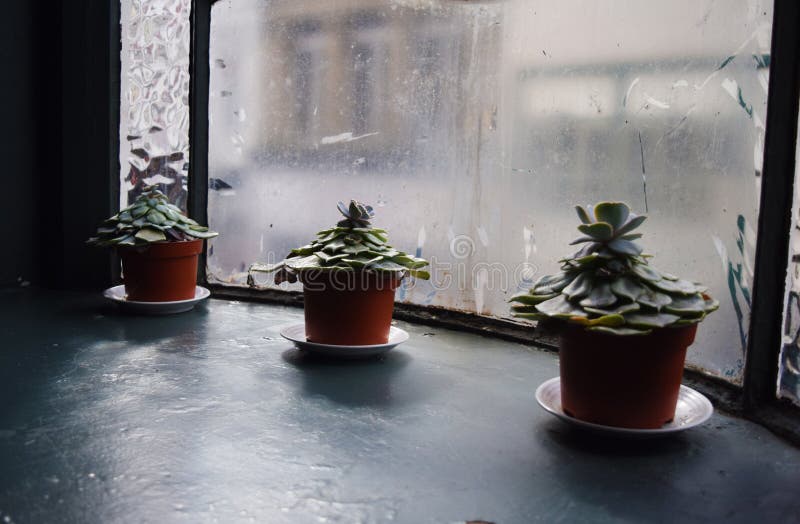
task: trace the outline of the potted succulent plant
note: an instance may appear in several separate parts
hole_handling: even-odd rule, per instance
[[[253,272],[275,272],[275,283],[299,281],[303,284],[306,338],[312,342],[335,345],[362,345],[385,344],[388,339],[394,303],[394,292],[406,275],[426,279],[430,274],[420,269],[427,266],[428,262],[395,249],[388,244],[387,230],[371,227],[370,221],[374,215],[372,207],[353,200],[348,206],[339,201],[338,210],[344,217],[335,227],[319,231],[316,239],[309,244],[292,250],[285,260],[275,265],[254,264],[250,267],[249,282],[253,284]]]
[[[125,290],[128,300],[146,302],[161,302],[187,300],[195,297],[198,256],[202,250],[203,240],[218,235],[185,216],[179,208],[169,202],[166,195],[150,186],[130,206],[104,221],[97,231],[97,235],[86,242],[91,245],[116,248],[122,260]]]
[[[697,325],[709,313],[718,308],[718,302],[707,296],[705,287],[660,271],[649,264],[649,257],[635,241],[642,235],[633,231],[647,218],[633,214],[627,204],[619,202],[600,202],[592,208],[575,207],[582,223],[577,229],[583,234],[570,244],[584,244],[578,252],[561,260],[561,272],[540,278],[529,291],[512,297],[514,316],[547,322],[559,329],[561,343],[559,352],[562,407],[567,414],[582,420],[605,425],[632,428],[659,428],[674,417],[687,348],[694,340]]]

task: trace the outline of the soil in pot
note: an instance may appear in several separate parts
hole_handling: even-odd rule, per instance
[[[387,343],[393,310],[395,291],[402,280],[367,271],[310,271],[299,275],[304,289],[305,326],[307,339],[312,342],[336,345],[370,345]]]
[[[563,328],[559,353],[562,406],[566,413],[580,420],[610,426],[643,429],[657,429],[674,418],[687,348],[694,340],[697,324],[674,328],[657,329],[646,335],[620,336],[588,331],[578,326],[567,325]]]
[[[123,266],[123,277],[127,298],[132,301],[153,302],[161,302],[187,300],[194,297],[196,288],[198,256],[203,246],[203,239],[182,242],[160,242],[141,247],[119,248]]]

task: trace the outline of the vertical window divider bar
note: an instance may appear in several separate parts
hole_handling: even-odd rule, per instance
[[[190,91],[189,95],[190,121],[189,137],[190,143],[187,211],[190,217],[204,225],[208,225],[208,161],[209,121],[208,117],[210,68],[209,64],[210,48],[210,34],[211,7],[215,0],[193,0],[191,7],[190,26],[191,30],[190,59]],[[206,283],[207,241],[198,263],[198,278],[201,283]]]
[[[753,299],[744,373],[744,406],[747,411],[753,411],[766,404],[773,403],[777,397],[778,366],[782,336],[782,324],[794,187],[795,152],[797,133],[798,106],[800,101],[800,31],[800,3],[793,0],[776,0],[774,6],[769,78],[766,130],[753,287]]]

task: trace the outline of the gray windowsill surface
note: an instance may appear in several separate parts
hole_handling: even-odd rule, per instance
[[[302,310],[288,307],[212,300],[189,313],[167,317],[123,316],[96,295],[32,290],[0,291],[0,393],[0,522],[146,522],[363,522],[448,523],[482,519],[496,523],[565,522],[800,522],[800,451],[755,424],[717,412],[706,425],[667,439],[639,441],[606,440],[576,431],[541,410],[533,398],[536,385],[558,374],[557,355],[518,344],[398,321],[412,339],[380,359],[361,362],[323,361],[299,352],[279,336],[280,328],[302,321]]]

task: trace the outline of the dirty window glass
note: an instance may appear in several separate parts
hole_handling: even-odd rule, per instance
[[[780,397],[787,398],[800,406],[800,186],[798,176],[800,169],[800,142],[798,140],[796,150],[795,183],[795,192],[789,253],[790,259],[788,265],[784,319],[783,343],[780,357],[778,393]]]
[[[143,186],[155,184],[179,207],[186,210],[189,139],[189,114],[190,0],[121,0],[122,49],[121,54],[120,185],[120,206],[124,207],[140,193]]]
[[[662,270],[704,282],[721,302],[721,309],[702,325],[689,364],[736,383],[741,381],[748,322],[766,107],[772,8],[771,1],[703,2],[692,0],[657,2],[532,1],[476,2],[421,0],[355,0],[346,2],[221,0],[212,7],[210,58],[209,222],[222,235],[210,243],[209,281],[244,287],[246,268],[253,262],[275,262],[337,220],[336,201],[356,198],[376,206],[376,224],[388,228],[392,245],[433,261],[433,280],[400,288],[397,300],[506,318],[508,297],[558,266],[557,259],[574,251],[567,243],[576,236],[573,204],[620,198],[648,216],[643,243]]]

